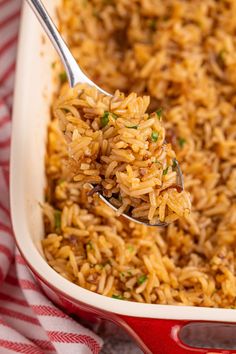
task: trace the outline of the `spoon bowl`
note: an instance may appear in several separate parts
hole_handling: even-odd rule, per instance
[[[168,225],[168,223],[160,221],[154,224],[150,224],[148,220],[144,219],[139,219],[132,217],[132,216],[128,211],[127,213],[123,213],[122,216],[131,221],[135,221],[136,223],[148,226],[164,227]],[[182,172],[180,168],[179,164],[177,160],[173,160],[175,161],[175,166],[174,171],[176,171],[177,180],[176,183],[176,188],[181,191],[184,189],[183,178]],[[106,197],[100,193],[99,192],[99,196],[101,200],[115,211],[117,211],[117,208],[108,200],[110,199]]]
[[[57,52],[60,57],[65,69],[68,79],[69,83],[72,88],[76,86],[79,83],[85,83],[95,88],[103,94],[111,97],[112,95],[105,91],[97,85],[85,75],[79,66],[60,34],[52,20],[47,11],[40,0],[26,0],[31,7],[37,17],[39,21],[52,43]],[[148,220],[137,219],[131,216],[129,212],[127,213],[122,213],[121,215],[131,221],[148,226],[158,226],[160,227],[167,226],[167,223],[160,221],[154,224],[150,224]],[[183,190],[183,175],[177,160],[173,160],[175,161],[176,181],[176,188],[179,190]],[[103,202],[117,212],[117,208],[107,198],[98,191],[96,191]],[[97,186],[90,186],[93,188]]]

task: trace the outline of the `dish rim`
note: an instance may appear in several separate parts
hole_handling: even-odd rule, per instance
[[[15,81],[15,90],[13,108],[12,141],[11,144],[10,169],[10,203],[14,236],[19,250],[33,272],[47,284],[60,293],[62,293],[73,301],[78,301],[90,306],[107,312],[111,312],[119,315],[159,319],[197,320],[231,322],[235,322],[235,309],[230,309],[167,305],[140,303],[115,299],[104,296],[85,289],[75,284],[64,278],[49,266],[46,261],[39,252],[31,237],[29,228],[27,225],[26,207],[23,207],[25,198],[23,184],[27,171],[21,168],[22,160],[28,158],[23,153],[23,147],[26,142],[24,138],[24,133],[27,128],[22,123],[21,117],[23,113],[24,104],[27,104],[27,97],[26,86],[21,82],[32,79],[26,75],[22,81],[23,73],[27,73],[26,61],[25,59],[30,50],[29,46],[26,40],[29,29],[33,32],[37,30],[33,19],[34,14],[30,10],[25,1],[23,8],[21,23],[19,46],[17,58],[17,67]]]

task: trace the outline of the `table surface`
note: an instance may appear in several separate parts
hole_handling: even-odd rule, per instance
[[[101,325],[96,329],[94,328],[95,331],[103,338],[104,342],[104,346],[101,352],[101,354],[143,354],[143,353],[132,340],[131,338],[126,332],[115,325],[110,323],[104,323]]]

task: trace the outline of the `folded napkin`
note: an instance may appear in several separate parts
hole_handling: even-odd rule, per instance
[[[16,58],[17,38],[19,27],[21,0],[0,0],[0,353],[15,353],[42,354],[46,353],[93,354],[99,353],[102,346],[102,340],[92,332],[83,327],[60,310],[43,294],[16,248],[12,231],[9,207],[9,156],[11,125],[11,110],[13,91],[15,62]]]

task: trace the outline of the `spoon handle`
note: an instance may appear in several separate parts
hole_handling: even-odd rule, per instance
[[[40,0],[26,0],[31,7],[38,19],[47,34],[53,45],[60,57],[64,65],[71,88],[73,87],[78,83],[87,83],[95,87],[95,84],[83,73],[69,49],[59,33],[56,27],[45,8]]]

